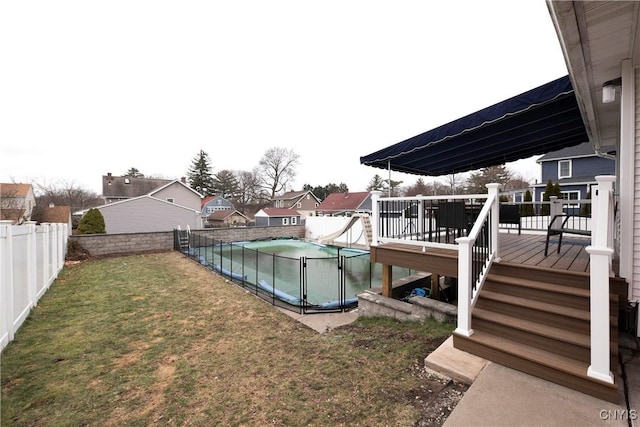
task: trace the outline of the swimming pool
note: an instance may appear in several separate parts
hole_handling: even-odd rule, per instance
[[[208,242],[204,245],[196,244],[191,246],[189,255],[197,259],[204,265],[230,278],[236,282],[274,300],[282,305],[305,308],[307,310],[322,310],[341,309],[357,304],[357,294],[381,283],[381,265],[370,263],[369,251],[323,245],[298,239],[274,239],[268,240],[228,243],[218,242]],[[394,279],[411,275],[411,270],[397,268],[393,270]]]

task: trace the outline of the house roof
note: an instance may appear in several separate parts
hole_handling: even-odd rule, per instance
[[[290,191],[278,196],[273,197],[275,198],[273,199],[282,200],[287,200],[296,199],[304,195],[310,191]]]
[[[40,213],[40,221],[50,223],[69,223],[71,216],[71,208],[68,206],[54,206],[43,209]]]
[[[22,220],[25,213],[25,209],[15,208],[2,208],[0,211],[0,220],[10,220],[14,222],[14,223],[18,223]]]
[[[537,160],[537,162],[549,161],[554,160],[571,158],[593,156],[595,155],[595,151],[592,144],[590,142],[586,142],[572,147],[568,147],[550,152],[544,155]]]
[[[181,205],[171,202],[154,197],[150,195],[144,195],[119,201],[95,207],[96,209],[103,210],[112,208],[112,207],[127,203],[135,203],[140,200],[147,198],[157,202],[163,203],[167,205],[194,212],[195,213],[200,213],[200,211]]]
[[[30,190],[32,190],[32,184],[12,183],[0,183],[0,197],[18,197],[23,198],[27,196]]]
[[[333,193],[328,195],[319,205],[316,209],[318,211],[355,211],[361,206],[370,195],[370,192],[353,192],[351,193],[348,192],[344,193]]]
[[[422,175],[436,176],[478,169],[545,153],[549,151],[579,144],[589,140],[569,76],[565,76],[538,87],[378,151],[360,158],[361,164],[391,170]]]
[[[308,194],[312,195],[319,203],[320,199],[310,190],[304,190],[302,191],[293,191],[287,192],[279,196],[275,196],[273,200],[297,200],[303,197]]]
[[[210,220],[219,221],[223,221],[229,217],[234,215],[238,215],[243,217],[247,219],[247,220],[250,219],[240,212],[236,210],[221,210],[211,213],[207,218]]]
[[[103,176],[102,195],[106,198],[132,198],[148,194],[172,182],[173,180],[149,178],[140,178],[121,176],[114,176],[109,174]]]
[[[263,208],[261,211],[267,215],[265,216],[274,217],[281,217],[300,216],[300,213],[296,210],[292,209],[280,208]]]

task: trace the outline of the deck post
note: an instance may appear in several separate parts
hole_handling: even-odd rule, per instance
[[[593,231],[597,230],[594,234],[592,244],[585,249],[590,255],[590,312],[591,348],[590,365],[587,371],[588,376],[607,383],[614,383],[614,378],[610,370],[610,329],[609,280],[611,272],[611,262],[614,251],[610,244],[611,240],[609,236],[612,230],[611,224],[613,220],[613,184],[616,178],[612,176],[596,176],[597,188],[593,199],[596,223],[592,225]]]
[[[497,183],[490,183],[485,185],[488,190],[488,198],[495,196],[495,200],[492,206],[491,211],[491,235],[490,246],[491,250],[494,254],[494,259],[499,260],[499,211],[500,206],[499,193],[499,189],[501,185]]]
[[[378,202],[381,194],[381,192],[376,190],[371,192],[371,201],[372,205],[371,210],[371,228],[372,238],[370,244],[372,246],[377,246],[378,244],[379,232],[378,227],[380,223],[379,218],[380,213],[379,210],[379,206]]]
[[[550,214],[549,221],[551,221],[556,215],[560,215],[563,213],[562,204],[562,200],[558,200],[558,196],[551,196],[549,197],[550,203]]]
[[[387,264],[382,264],[382,288],[381,292],[383,296],[391,298],[392,296],[392,285],[393,281],[392,276],[392,266]]]
[[[469,337],[474,333],[471,327],[471,313],[472,309],[471,300],[472,276],[471,278],[472,260],[471,253],[474,240],[468,237],[461,237],[456,239],[459,247],[458,250],[458,295],[457,318],[457,327],[454,332]]]

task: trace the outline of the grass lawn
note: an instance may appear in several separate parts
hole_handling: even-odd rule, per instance
[[[66,267],[1,355],[1,426],[246,425],[314,425],[413,426],[419,421],[431,389],[422,372],[423,358],[449,336],[455,326],[434,321],[398,323],[390,319],[359,319],[354,323],[321,335],[176,252],[87,261]]]

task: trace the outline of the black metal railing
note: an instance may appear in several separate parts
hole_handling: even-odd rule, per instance
[[[381,267],[371,263],[369,253],[346,248],[326,248],[332,253],[321,257],[304,256],[293,258],[246,247],[246,242],[230,243],[214,239],[196,231],[187,233],[189,243],[185,245],[185,231],[174,230],[175,249],[276,306],[300,313],[307,313],[348,310],[357,305],[356,295],[381,280]],[[398,269],[393,273],[396,278],[412,275],[410,269]]]

